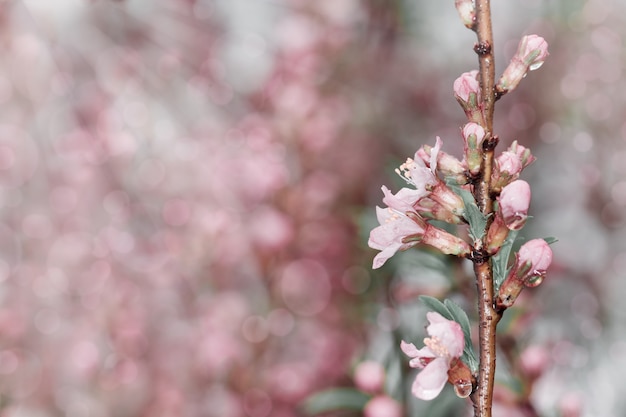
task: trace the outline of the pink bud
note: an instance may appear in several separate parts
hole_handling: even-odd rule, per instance
[[[498,307],[504,309],[512,306],[524,287],[534,287],[541,284],[552,261],[552,252],[547,242],[542,239],[534,239],[524,243],[516,255],[516,261],[507,277],[499,288],[496,303]]]
[[[542,239],[533,239],[522,245],[518,253],[517,265],[521,267],[524,265],[530,265],[529,271],[525,275],[523,280],[528,284],[532,284],[534,282],[528,282],[529,279],[533,279],[535,277],[541,277],[545,276],[546,272],[552,261],[552,250],[546,241]]]
[[[492,174],[492,190],[495,192],[501,191],[503,187],[504,187],[512,181],[518,178],[523,168],[521,160],[514,152],[504,151],[495,160],[495,168]]]
[[[463,127],[462,134],[465,141],[465,146],[468,146],[473,149],[479,149],[485,136],[485,132],[482,126],[474,122],[470,122]]]
[[[383,367],[380,363],[373,361],[364,361],[357,365],[354,372],[354,380],[356,387],[363,391],[370,393],[380,392],[382,389],[385,377],[385,371]]]
[[[478,70],[474,70],[469,72],[464,73],[454,81],[453,87],[455,96],[459,102],[463,105],[463,103],[474,107],[478,105],[479,99],[478,99],[480,92],[480,86],[477,80]]]
[[[538,69],[543,63],[548,55],[547,46],[547,42],[542,38],[536,35],[527,35],[522,38],[518,46],[518,50],[507,67],[496,85],[496,91],[500,94],[504,94],[515,89],[527,72],[533,70]]]
[[[506,151],[511,152],[517,155],[522,164],[523,169],[524,168],[533,163],[536,159],[531,153],[530,149],[518,144],[515,140]]]
[[[536,70],[541,66],[549,54],[548,51],[548,44],[542,37],[533,34],[525,36],[522,38],[518,47],[517,56],[522,60],[529,70]]]
[[[516,180],[504,187],[499,198],[499,208],[507,228],[511,230],[520,230],[524,225],[526,221],[531,197],[531,192],[529,184],[522,180]]]
[[[465,125],[462,130],[462,134],[464,141],[465,160],[467,164],[469,172],[472,174],[478,174],[482,163],[482,143],[485,137],[485,131],[482,126],[474,122],[470,122]]]
[[[364,417],[402,417],[403,413],[401,405],[391,397],[385,395],[381,395],[375,397],[368,401],[364,408],[363,413]]]
[[[512,176],[516,175],[520,173],[523,167],[521,162],[518,156],[514,153],[507,151],[503,151],[496,159],[497,163],[499,172],[508,174],[508,176]]]

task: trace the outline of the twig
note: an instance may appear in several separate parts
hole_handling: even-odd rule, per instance
[[[486,140],[484,141],[481,171],[474,187],[474,197],[483,214],[488,215],[493,212],[493,199],[490,192],[490,182],[494,158],[494,150],[497,143],[497,137],[493,132],[493,119],[495,99],[495,64],[493,54],[493,36],[491,22],[490,0],[476,0],[476,29],[478,41],[474,49],[478,55],[479,63],[479,81],[481,88],[484,127],[486,134]],[[478,255],[475,259],[474,266],[477,281],[479,320],[479,345],[480,363],[477,389],[472,396],[475,417],[491,417],[496,360],[496,328],[502,314],[494,308],[494,298],[493,271],[489,257],[484,250],[485,242],[480,241],[475,243],[474,249]]]

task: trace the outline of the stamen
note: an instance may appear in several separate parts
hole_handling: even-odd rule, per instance
[[[399,167],[395,169],[395,172],[408,183],[414,185],[411,175],[411,170],[417,167],[417,165],[413,159],[409,158]]]
[[[439,357],[449,357],[450,355],[448,349],[444,346],[439,338],[435,337],[425,338],[424,343],[433,353]]]

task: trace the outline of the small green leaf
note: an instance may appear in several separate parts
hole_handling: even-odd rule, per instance
[[[430,296],[422,295],[418,297],[422,303],[431,310],[432,310],[440,314],[445,318],[449,320],[454,320],[453,316],[445,305],[441,301],[436,298]]]
[[[559,241],[558,240],[556,237],[546,237],[542,239],[544,240],[550,245]]]
[[[476,371],[478,367],[478,363],[471,340],[471,330],[469,318],[464,310],[454,302],[448,299],[443,302],[453,317],[453,320],[459,323],[463,331],[465,344],[462,359],[470,368],[472,371]]]
[[[481,239],[485,233],[486,226],[488,217],[482,213],[477,205],[473,195],[468,191],[452,183],[446,183],[452,190],[453,192],[460,196],[464,203],[465,207],[465,218],[469,224],[469,232],[472,239],[476,240]]]
[[[352,388],[333,388],[312,394],[302,404],[302,410],[308,415],[313,416],[324,413],[340,410],[353,410],[358,411],[362,410],[371,397],[362,392]]]
[[[504,243],[501,247],[497,254],[492,257],[492,262],[494,278],[494,283],[496,290],[498,289],[506,277],[508,270],[508,263],[511,251],[519,231],[510,231],[508,236]]]

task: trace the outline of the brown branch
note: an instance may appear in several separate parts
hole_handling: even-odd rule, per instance
[[[495,63],[493,53],[493,36],[491,22],[490,0],[476,0],[476,29],[478,41],[475,47],[479,62],[479,80],[481,88],[483,120],[486,136],[480,174],[474,186],[474,196],[479,207],[486,216],[493,212],[493,199],[490,192],[490,181],[493,168],[494,154],[494,149],[497,144],[497,137],[493,131],[493,121],[495,98]],[[484,250],[485,242],[479,240],[475,245],[474,249],[479,255],[474,262],[478,295],[479,325],[479,347],[480,363],[477,389],[472,395],[475,417],[491,417],[496,361],[496,328],[502,313],[494,309],[494,291],[492,266],[489,257]]]

